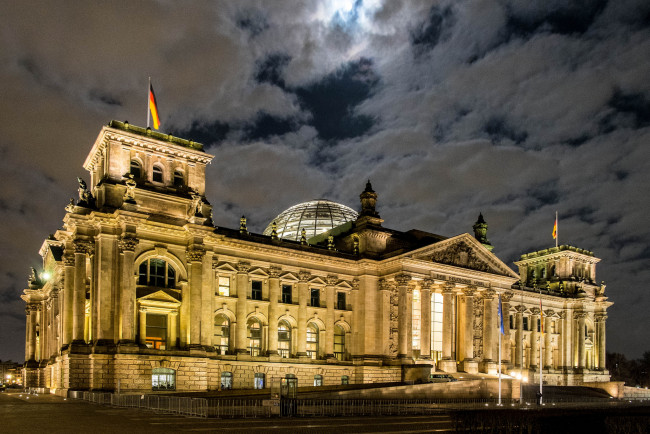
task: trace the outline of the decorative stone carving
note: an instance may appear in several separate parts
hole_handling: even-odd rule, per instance
[[[555,314],[554,310],[550,309],[544,311],[544,316],[547,317],[553,317]]]
[[[67,253],[63,255],[63,262],[64,266],[69,267],[74,267],[75,263],[75,259],[73,254],[69,254]]]
[[[597,322],[604,322],[607,320],[608,316],[606,314],[600,313],[598,313],[594,315],[594,321]]]
[[[407,274],[400,274],[395,276],[395,280],[399,286],[407,286],[411,279],[411,276]]]
[[[496,294],[496,291],[490,288],[485,290],[484,290],[480,293],[483,299],[490,300],[494,298]]]
[[[278,278],[282,270],[280,267],[276,266],[270,266],[267,270],[269,277],[274,278]]]
[[[483,307],[482,303],[475,302],[473,305],[473,336],[474,358],[482,359],[483,354]]]
[[[423,290],[427,289],[431,289],[431,288],[433,284],[433,280],[429,278],[426,278],[421,281],[420,285]]]
[[[466,297],[470,297],[474,296],[475,292],[477,291],[477,287],[473,285],[471,285],[462,289],[462,291]]]
[[[298,273],[299,280],[304,282],[308,281],[311,277],[311,273],[303,270]]]
[[[187,218],[195,217],[204,217],[201,211],[202,205],[202,197],[194,190],[191,195],[191,201],[189,206]]]
[[[236,264],[236,267],[239,273],[248,273],[249,270],[251,266],[249,262],[245,262],[241,261]]]
[[[531,311],[532,315],[540,315],[541,311],[540,308],[536,307],[532,308]]]
[[[205,256],[205,251],[201,249],[188,249],[186,252],[188,262],[200,262],[202,261],[204,256]]]
[[[128,179],[125,181],[126,189],[125,193],[123,197],[124,202],[129,203],[135,203],[135,189],[137,185],[136,181],[133,178],[133,174],[129,173],[128,175]]]
[[[352,280],[352,286],[353,290],[358,290],[359,288],[359,279],[356,278]]]
[[[94,243],[84,240],[75,240],[74,245],[75,253],[79,253],[86,254],[90,256],[94,254]]]
[[[78,177],[77,179],[79,184],[78,192],[79,194],[79,198],[77,206],[89,208],[95,208],[95,199],[90,192],[86,185],[85,181]]]
[[[453,292],[456,286],[453,282],[445,282],[443,286],[442,287],[442,292],[444,293]]]
[[[443,250],[436,252],[431,256],[431,260],[435,262],[463,267],[486,272],[492,271],[491,267],[487,264],[479,259],[472,247],[463,241],[451,246],[445,250]]]
[[[338,276],[334,275],[328,275],[325,280],[326,280],[327,285],[332,286],[336,285],[339,279],[338,280]]]
[[[509,291],[507,291],[501,294],[501,299],[503,303],[507,303],[510,302],[514,295],[514,293]]]
[[[130,251],[131,252],[135,251],[135,248],[139,242],[139,240],[133,237],[129,236],[125,236],[118,240],[118,247],[122,252],[126,251]]]

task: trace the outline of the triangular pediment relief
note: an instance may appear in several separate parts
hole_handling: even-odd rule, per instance
[[[342,281],[336,284],[337,289],[338,288],[345,289],[351,289],[353,288],[351,284],[349,282],[345,281]]]
[[[309,280],[309,283],[319,285],[326,285],[326,282],[321,278],[317,276]]]
[[[250,269],[249,271],[249,275],[261,277],[267,277],[270,275],[262,268],[258,267]]]
[[[232,264],[225,262],[218,262],[216,266],[216,270],[228,272],[237,272],[237,270]]]
[[[483,272],[516,278],[520,277],[502,261],[487,249],[477,240],[472,236],[468,234],[462,234],[455,237],[447,239],[426,247],[414,252],[411,256],[414,259],[422,260],[470,269]]]
[[[142,303],[143,302],[162,302],[169,303],[180,304],[179,300],[161,290],[154,292],[145,296],[139,298],[138,301]]]
[[[286,272],[280,276],[282,280],[288,281],[292,281],[296,282],[300,280],[299,279],[297,275],[291,272]]]

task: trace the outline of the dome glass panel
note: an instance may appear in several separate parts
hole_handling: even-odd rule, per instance
[[[351,208],[341,204],[327,200],[321,199],[306,202],[295,205],[282,212],[273,220],[269,224],[263,232],[264,235],[271,235],[273,221],[277,226],[277,232],[278,238],[290,240],[299,241],[303,227],[306,232],[307,239],[323,233],[343,224],[357,219],[358,213]]]

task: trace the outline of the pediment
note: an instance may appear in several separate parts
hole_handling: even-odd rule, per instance
[[[228,272],[232,272],[236,273],[237,269],[231,264],[226,262],[219,262],[216,266],[216,270],[218,270]]]
[[[501,275],[515,278],[519,277],[516,273],[472,236],[468,234],[461,234],[414,252],[412,256],[415,259],[427,261],[465,268],[482,272]]]
[[[320,277],[316,276],[309,280],[309,283],[319,285],[326,285],[326,282]]]
[[[336,287],[342,289],[351,289],[353,288],[351,284],[348,282],[344,280],[336,284]]]
[[[299,279],[294,273],[290,272],[285,272],[287,273],[283,273],[280,277],[284,280],[288,281],[292,281],[296,282],[300,280]]]
[[[163,291],[162,289],[157,291],[149,294],[137,299],[142,303],[143,301],[154,302],[162,302],[169,303],[180,304],[179,300]]]
[[[249,275],[261,277],[269,277],[269,275],[264,269],[259,267],[256,267],[249,270]]]

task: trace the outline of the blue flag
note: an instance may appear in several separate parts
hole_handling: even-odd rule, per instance
[[[504,322],[502,308],[502,306],[501,297],[499,293],[498,298],[498,312],[500,327],[500,332],[503,336],[505,334],[504,329]]]

